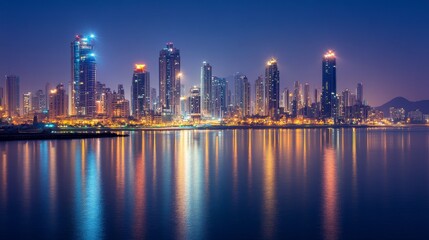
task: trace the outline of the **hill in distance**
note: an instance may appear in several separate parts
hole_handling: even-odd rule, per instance
[[[400,108],[404,108],[406,113],[417,110],[418,109],[424,114],[429,114],[429,100],[416,101],[414,102],[407,99],[403,97],[396,97],[388,102],[376,108],[377,109],[383,112],[384,112],[385,117],[389,115],[389,108],[391,107]]]

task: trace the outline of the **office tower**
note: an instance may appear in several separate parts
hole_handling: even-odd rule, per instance
[[[113,117],[118,118],[128,118],[130,115],[130,104],[129,100],[125,99],[125,95],[123,85],[119,83],[117,93],[113,91],[113,96],[111,100],[114,101],[111,103],[113,110]]]
[[[151,100],[150,95],[150,75],[146,68],[145,64],[136,64],[133,74],[132,80],[131,95],[132,115],[137,119],[149,114],[150,110],[150,104]]]
[[[29,116],[32,111],[32,105],[31,103],[32,99],[31,92],[28,92],[23,94],[23,116]]]
[[[118,90],[117,94],[119,99],[125,99],[125,91],[123,85],[124,84],[118,84]]]
[[[63,84],[62,83],[57,85],[55,89],[50,90],[49,95],[49,117],[51,118],[66,117],[68,114],[68,97],[66,91]]]
[[[212,66],[208,63],[204,61],[202,66],[201,69],[201,84],[202,110],[201,108],[203,117],[208,117],[211,115],[212,109],[212,98],[211,94],[212,90]]]
[[[307,83],[305,83],[304,88],[303,98],[304,104],[303,102],[304,107],[309,107],[311,105],[310,88],[309,84]]]
[[[278,115],[279,107],[279,96],[280,98],[279,90],[280,86],[279,85],[280,81],[279,72],[276,59],[272,58],[267,63],[265,70],[265,100],[266,102],[265,107],[265,111],[270,117],[274,117]]]
[[[200,88],[199,88],[196,86],[195,86],[190,89],[189,104],[189,112],[192,118],[193,117],[199,117],[201,114],[201,101]]]
[[[70,91],[70,108],[69,115],[76,115],[80,117],[93,117],[96,112],[96,61],[94,51],[94,36],[92,35],[88,36],[76,35],[74,40],[71,44],[72,79]]]
[[[151,110],[155,111],[156,113],[157,109],[157,102],[158,104],[157,97],[157,93],[156,88],[151,88],[151,92],[150,96],[151,100]]]
[[[358,83],[357,86],[357,94],[356,92],[357,98],[356,103],[359,105],[363,105],[364,101],[363,103],[363,83]]]
[[[18,76],[14,75],[7,75],[6,77],[5,92],[5,106],[6,112],[8,117],[16,117],[20,115],[20,80]]]
[[[42,89],[38,90],[33,94],[32,101],[32,111],[36,113],[42,113],[42,112],[47,110],[46,95],[46,93],[45,95]]]
[[[248,80],[247,76],[244,75],[240,73],[236,73],[234,77],[235,85],[235,107],[241,117],[249,116],[250,114],[250,84]]]
[[[322,62],[322,90],[321,109],[321,113],[323,118],[331,118],[331,117],[335,118],[336,116],[337,93],[336,92],[336,58],[335,54],[331,49],[324,56]]]
[[[289,108],[290,104],[289,99],[289,90],[288,88],[284,88],[284,90],[282,91],[280,105],[282,108],[283,106],[284,112],[289,112],[290,109]]]
[[[51,90],[51,86],[50,83],[46,83],[45,86],[45,93],[47,94],[44,94],[45,98],[46,108],[45,110],[49,110],[49,91]]]
[[[302,103],[301,84],[298,82],[300,81],[295,81],[294,86],[294,88],[292,100],[292,116],[294,117],[298,117],[296,116],[301,115]]]
[[[160,52],[159,59],[159,98],[160,104],[162,111],[166,114],[179,115],[180,93],[180,80],[181,76],[180,69],[180,53],[179,49],[173,47],[173,43],[169,42]]]
[[[212,84],[211,91],[211,100],[212,104],[211,111],[211,116],[217,118],[223,118],[224,116],[227,111],[227,82],[225,78],[221,78],[219,77],[213,76],[211,86]]]
[[[309,117],[310,113],[311,102],[310,91],[310,87],[308,83],[306,83],[304,84],[303,93],[303,115],[307,117]]]
[[[255,81],[255,115],[265,116],[266,115],[265,110],[265,91],[264,80],[262,76],[259,76]]]

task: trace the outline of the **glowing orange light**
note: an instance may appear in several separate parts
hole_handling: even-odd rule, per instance
[[[326,58],[334,58],[335,56],[335,52],[331,51],[333,50],[328,50],[328,52],[323,56]]]
[[[146,65],[144,64],[135,64],[135,69],[137,70],[141,70],[145,69]]]
[[[269,66],[276,63],[278,61],[274,58],[272,58],[268,61],[267,62],[267,66]]]

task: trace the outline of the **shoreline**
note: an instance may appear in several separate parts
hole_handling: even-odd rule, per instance
[[[129,135],[125,134],[120,134],[109,132],[96,133],[94,132],[83,132],[81,133],[51,133],[29,134],[0,134],[0,142],[11,141],[16,141],[39,140],[67,140],[80,139],[101,138],[107,138],[126,137]]]
[[[421,125],[415,124],[410,124],[406,125],[387,125],[383,126],[371,125],[295,125],[273,126],[264,126],[260,125],[254,126],[197,126],[157,127],[99,127],[83,128],[77,127],[71,128],[59,128],[54,131],[61,132],[75,131],[77,132],[100,131],[165,131],[173,131],[196,130],[237,130],[256,129],[254,130],[263,129],[326,129],[330,128],[337,129],[362,128],[398,128],[421,127],[429,127],[428,125],[422,124]]]

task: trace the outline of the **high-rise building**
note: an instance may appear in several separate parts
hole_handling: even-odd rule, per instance
[[[358,83],[357,86],[357,91],[356,96],[357,94],[357,100],[356,100],[358,105],[362,105],[364,103],[363,94],[363,83]]]
[[[190,89],[189,104],[189,112],[192,118],[193,117],[200,117],[201,115],[201,101],[200,88],[199,88],[196,86],[195,86]]]
[[[113,92],[113,101],[112,105],[113,109],[113,117],[118,118],[128,118],[130,115],[130,104],[129,100],[125,99],[125,94],[124,89],[122,84],[118,84],[118,91],[117,93]]]
[[[7,75],[6,77],[5,92],[5,104],[6,112],[9,117],[15,117],[20,116],[20,80],[18,76],[14,75]]]
[[[180,94],[180,81],[181,77],[180,68],[180,53],[179,49],[175,48],[170,41],[160,52],[159,59],[159,99],[161,108],[163,113],[175,115],[179,114]]]
[[[132,79],[131,95],[132,115],[136,118],[141,118],[141,117],[149,114],[150,110],[150,105],[151,101],[150,94],[150,75],[146,68],[145,64],[136,64],[135,67]]]
[[[62,83],[57,85],[55,89],[50,90],[49,97],[49,118],[66,117],[68,114],[68,97],[66,93],[66,89],[65,89],[63,84]]]
[[[236,73],[234,77],[235,85],[235,106],[240,116],[244,117],[250,115],[250,84],[248,80],[247,76],[244,75],[240,73]]]
[[[323,118],[336,118],[337,106],[336,108],[337,103],[336,80],[336,58],[335,54],[331,49],[323,56],[322,65],[322,90],[321,109],[321,113]]]
[[[152,111],[157,112],[157,104],[158,106],[157,93],[156,88],[151,88],[151,110],[154,110]]]
[[[213,99],[211,95],[212,93],[212,66],[208,63],[204,61],[202,66],[201,69],[201,87],[202,107],[202,114],[205,118],[206,117],[210,116],[212,112],[212,108],[213,102],[212,104]]]
[[[32,99],[31,92],[28,92],[23,94],[23,116],[29,116],[32,111]]]
[[[32,103],[32,108],[33,112],[37,113],[41,113],[47,110],[46,94],[44,94],[43,90],[39,89],[33,94]]]
[[[212,84],[211,91],[211,100],[212,104],[211,109],[211,116],[214,117],[219,118],[223,118],[225,115],[227,111],[227,82],[225,78],[221,78],[219,77],[213,76],[211,86]]]
[[[265,99],[266,103],[265,106],[266,112],[270,117],[274,117],[278,115],[279,111],[280,94],[279,90],[280,86],[280,79],[279,72],[276,59],[272,58],[267,62],[265,70]]]
[[[262,76],[259,76],[255,81],[255,115],[265,116],[266,115],[265,110],[265,91],[264,80]]]
[[[301,83],[300,85],[299,81],[295,81],[294,86],[294,88],[292,100],[292,116],[294,117],[298,117],[296,116],[301,115],[301,111],[303,107],[302,102],[302,98]]]
[[[280,107],[283,107],[284,111],[285,112],[289,112],[290,110],[290,103],[289,94],[289,90],[288,88],[284,88],[284,90],[282,92],[281,96]]]
[[[76,115],[82,117],[93,117],[96,112],[96,61],[94,51],[94,35],[86,36],[76,35],[75,39],[71,44],[71,53],[72,79],[70,91],[70,108],[69,115]]]

